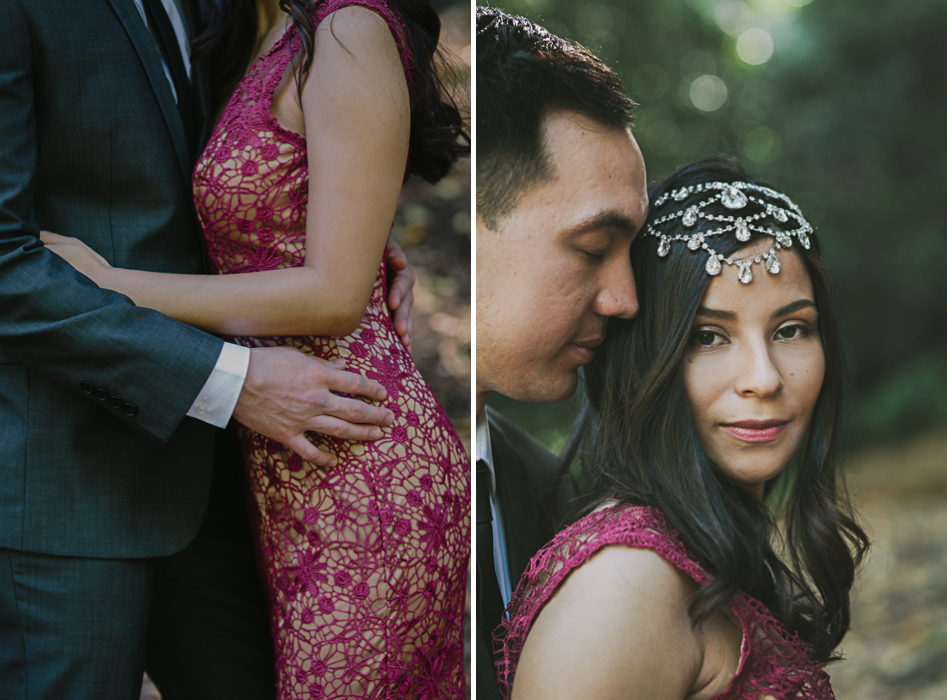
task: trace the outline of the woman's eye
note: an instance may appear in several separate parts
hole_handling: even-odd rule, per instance
[[[784,326],[777,330],[775,335],[777,339],[785,339],[785,340],[802,338],[806,336],[810,333],[810,329],[806,326],[801,324],[794,324],[792,325]]]
[[[702,330],[700,331],[696,331],[692,336],[692,340],[695,345],[702,347],[715,347],[723,344],[726,340],[719,333],[707,330]]]
[[[593,261],[599,262],[604,259],[604,253],[595,251],[582,250],[583,254],[588,258]]]

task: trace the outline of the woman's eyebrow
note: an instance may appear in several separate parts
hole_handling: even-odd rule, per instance
[[[771,319],[791,313],[809,307],[816,308],[815,304],[811,299],[803,298],[786,305],[778,309],[771,314]]]
[[[790,303],[778,309],[771,314],[770,319],[792,313],[801,309],[810,307],[816,308],[815,303],[811,300],[803,298]],[[721,320],[736,321],[738,316],[736,312],[709,308],[701,305],[696,311],[695,316],[700,316],[721,319]]]
[[[702,316],[716,318],[723,320],[735,321],[738,315],[734,312],[714,309],[702,306],[697,309],[695,316]]]

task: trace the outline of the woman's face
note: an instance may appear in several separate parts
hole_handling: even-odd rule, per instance
[[[762,497],[764,483],[782,472],[805,434],[823,382],[825,364],[811,279],[798,255],[791,249],[779,251],[782,269],[777,275],[767,273],[760,264],[753,264],[754,279],[749,285],[738,282],[736,266],[726,266],[708,285],[693,322],[685,364],[685,383],[694,422],[704,451],[725,476],[735,484]],[[769,241],[755,242],[735,255],[734,259],[746,259],[762,253],[770,247]]]

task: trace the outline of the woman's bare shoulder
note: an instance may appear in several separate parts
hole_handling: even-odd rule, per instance
[[[578,697],[671,699],[680,700],[690,693],[701,667],[701,645],[688,613],[688,603],[697,583],[652,550],[610,545],[597,552],[568,576],[542,610],[531,628],[518,663],[514,686],[514,700],[573,698]]]
[[[375,9],[370,6],[352,3],[344,5],[326,15],[317,28],[317,32],[328,32],[332,34],[338,39],[351,38],[380,39],[391,35],[390,25],[380,13],[382,5]]]

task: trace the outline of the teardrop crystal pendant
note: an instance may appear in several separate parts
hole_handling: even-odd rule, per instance
[[[784,223],[788,220],[788,216],[785,210],[778,208],[774,208],[773,214],[777,221]]]
[[[721,271],[721,263],[719,258],[715,255],[711,255],[708,259],[705,268],[706,272],[710,275],[718,275]]]
[[[739,268],[738,277],[739,281],[744,284],[748,284],[752,282],[753,276],[751,265],[751,261],[742,261],[738,262]]]
[[[809,249],[810,247],[810,241],[807,235],[804,231],[798,231],[797,236],[804,248]]]
[[[670,244],[667,238],[662,237],[658,249],[658,255],[661,257],[665,257],[669,252],[670,248]]]
[[[791,247],[792,241],[791,236],[787,233],[783,231],[777,231],[775,235],[777,241],[781,246],[786,248]]]
[[[691,227],[697,223],[698,217],[698,211],[696,207],[689,207],[685,212],[683,216],[683,225],[687,227]]]
[[[736,231],[735,235],[738,240],[742,242],[746,242],[750,239],[751,233],[748,225],[743,218],[738,218],[735,225]]]
[[[746,195],[738,188],[730,186],[723,190],[721,197],[721,202],[729,209],[741,209],[745,207],[747,203]]]
[[[674,192],[672,196],[675,201],[683,201],[688,195],[688,188],[682,188]]]
[[[775,250],[770,250],[765,259],[765,265],[768,272],[772,274],[776,274],[780,272],[781,266]]]
[[[690,250],[695,251],[699,249],[703,243],[703,237],[698,234],[687,239],[687,245]]]

